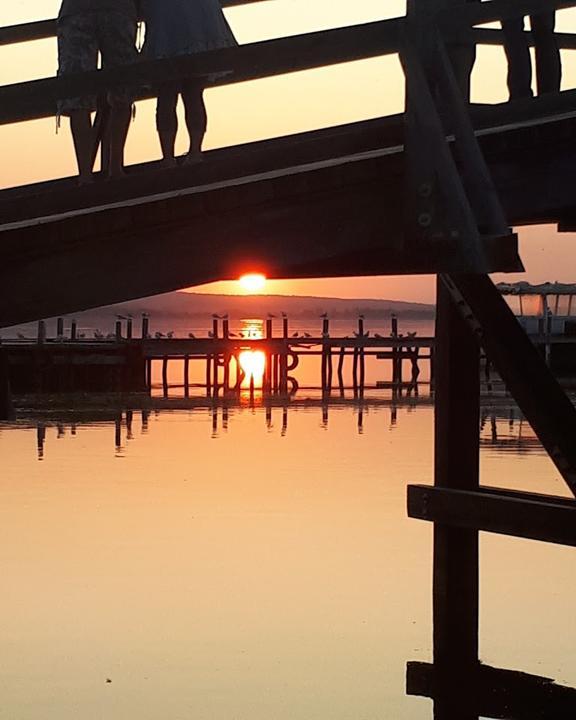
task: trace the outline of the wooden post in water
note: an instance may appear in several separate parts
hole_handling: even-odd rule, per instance
[[[472,332],[461,317],[443,282],[439,279],[437,285],[435,437],[435,486],[459,490],[476,491],[479,486],[479,417],[480,377],[479,350]],[[434,523],[433,609],[433,642],[434,664],[450,692],[444,692],[435,707],[439,718],[453,717],[459,706],[459,697],[473,694],[473,688],[467,686],[478,664],[479,563],[478,552],[478,531]],[[459,715],[465,720],[478,716],[473,713]]]
[[[73,343],[77,340],[77,321],[73,318],[71,325],[71,329],[70,338]]]
[[[322,367],[321,371],[322,381],[322,392],[328,394],[331,392],[332,382],[332,374],[331,351],[328,343],[329,333],[329,321],[328,317],[323,317],[322,328]]]
[[[346,350],[345,346],[341,346],[339,353],[338,366],[337,371],[340,396],[344,398],[345,392],[344,385],[343,370]]]
[[[190,357],[186,354],[184,357],[184,368],[183,372],[184,388],[184,394],[187,399],[190,393],[189,380],[189,375]]]
[[[224,371],[223,383],[224,393],[229,392],[230,386],[230,363],[231,357],[227,350],[227,346],[226,344],[223,355]],[[229,321],[227,317],[223,321],[223,337],[226,342],[229,338]]]
[[[121,342],[123,338],[122,333],[122,320],[118,319],[115,323],[115,336],[116,342]]]
[[[358,361],[360,372],[359,382],[357,382],[358,388],[357,392],[362,398],[364,394],[365,382],[365,355],[364,340],[365,336],[364,319],[362,315],[358,318],[358,336],[360,340],[360,344],[358,350]]]
[[[288,394],[288,351],[289,347],[288,334],[289,330],[288,323],[288,318],[283,314],[282,331],[283,342],[280,357],[279,363],[280,367],[279,369],[280,381],[280,394]]]
[[[267,347],[265,357],[265,371],[264,384],[266,386],[262,389],[267,393],[277,392],[277,379],[276,356],[271,350],[269,344]],[[272,318],[268,317],[265,323],[265,339],[270,340],[273,336],[273,323]]]
[[[148,339],[149,335],[149,317],[143,313],[142,318],[141,331],[141,335],[142,339]]]
[[[169,388],[168,381],[168,366],[169,358],[166,356],[164,356],[162,362],[162,374],[163,394],[165,398],[168,397],[168,392]]]
[[[206,388],[206,393],[207,397],[211,397],[212,393],[212,358],[211,354],[206,354],[206,383],[205,381]]]
[[[57,319],[57,338],[58,340],[62,340],[64,336],[64,319],[60,317],[58,318]]]
[[[132,317],[128,317],[126,325],[126,337],[128,340],[132,340],[133,336],[133,321]]]

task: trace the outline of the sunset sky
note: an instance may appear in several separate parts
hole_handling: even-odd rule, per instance
[[[210,123],[204,147],[208,149],[370,118],[402,111],[404,99],[404,81],[397,58],[391,57],[360,62],[209,90],[206,94]],[[405,3],[401,0],[270,0],[259,4],[227,10],[226,14],[238,40],[242,43],[403,15]],[[74,173],[75,168],[70,138],[66,126],[56,136],[54,119],[0,128],[0,144],[3,162],[0,172],[0,188]],[[268,291],[276,293],[332,295],[346,297],[385,297],[429,302],[435,297],[431,278],[406,277],[307,281],[276,281],[268,283]],[[538,282],[547,280],[576,281],[576,270],[569,254],[576,239],[573,235],[558,235],[553,227],[524,229],[521,233],[521,249],[528,273],[520,278]],[[0,49],[0,84],[53,75],[57,65],[55,40]],[[495,102],[506,100],[505,65],[502,49],[481,47],[474,75],[473,101]],[[139,103],[127,146],[127,163],[160,157],[154,127],[153,102]],[[57,14],[60,0],[16,0],[1,3],[0,26],[53,17]],[[576,87],[576,51],[563,53],[564,88]],[[576,8],[558,12],[558,29],[576,32]],[[216,284],[201,291],[229,292],[238,290],[233,284]],[[179,152],[184,151],[185,139],[179,138]]]

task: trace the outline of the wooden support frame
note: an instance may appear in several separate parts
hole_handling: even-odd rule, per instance
[[[482,487],[472,491],[417,485],[408,486],[408,513],[409,517],[462,528],[474,528],[482,531],[576,547],[576,501],[560,497]]]
[[[500,293],[487,275],[452,275],[442,277],[462,316],[471,328],[492,362],[572,492],[576,497],[576,409],[548,368],[544,360],[530,340]]]

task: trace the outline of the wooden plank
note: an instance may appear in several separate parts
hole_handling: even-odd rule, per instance
[[[576,409],[546,365],[544,360],[521,326],[508,305],[488,276],[482,275],[456,275],[443,278],[453,297],[457,299],[460,312],[474,328],[477,339],[482,345],[493,364],[572,492],[576,497]]]
[[[481,488],[476,491],[466,491],[418,485],[408,487],[408,513],[410,517],[456,527],[465,528],[571,546],[576,546],[576,501],[551,496],[505,491],[495,492],[488,488]]]
[[[439,279],[437,286],[435,409],[435,446],[434,479],[435,487],[473,491],[479,486],[479,350],[472,333],[464,322],[443,283]],[[478,662],[478,534],[476,529],[453,527],[436,523],[434,527],[433,594],[433,640],[434,662],[445,668],[455,659],[462,670],[468,668]],[[464,683],[460,683],[456,696],[449,703],[456,702],[469,690]],[[451,708],[439,708],[440,713]],[[469,716],[463,713],[462,720]]]
[[[154,61],[144,61],[109,70],[35,80],[0,87],[0,125],[56,115],[56,100],[84,94],[97,94],[109,88],[126,85],[154,87],[168,78],[196,76],[202,79],[214,74],[220,74],[216,84],[230,84],[399,52],[404,19],[393,19],[289,37]],[[155,97],[152,89],[135,92],[137,98]]]
[[[55,18],[46,20],[2,27],[0,29],[0,46],[20,43],[50,38],[56,36],[57,22]],[[221,4],[223,8],[245,5],[266,1],[267,0],[221,0]]]
[[[557,720],[574,717],[576,713],[576,689],[556,684],[554,680],[521,672],[478,664],[471,674],[470,684],[475,687],[474,700],[476,717],[480,716],[504,720]],[[433,665],[419,662],[409,662],[407,666],[406,681],[407,695],[437,699],[441,693],[452,691],[450,687],[444,689],[437,670]],[[461,718],[457,712],[451,718]]]

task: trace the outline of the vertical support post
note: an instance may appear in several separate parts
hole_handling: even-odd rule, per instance
[[[121,342],[122,340],[122,322],[119,318],[115,323],[115,338],[117,342]]]
[[[0,347],[0,420],[10,420],[13,416],[13,409],[10,384],[10,372],[8,356],[5,350]]]
[[[147,315],[143,315],[142,318],[141,333],[142,339],[147,339],[149,336],[149,318]]]
[[[38,323],[37,332],[37,343],[40,345],[44,344],[46,337],[46,325],[44,320],[40,320]]]
[[[164,397],[168,397],[168,388],[169,390],[168,381],[168,357],[164,355],[162,363],[162,377],[163,391]]]
[[[184,376],[184,394],[187,399],[190,393],[189,380],[189,373],[190,359],[189,355],[185,355],[184,360],[184,368],[183,372]]]
[[[345,391],[344,386],[343,369],[345,357],[346,349],[343,345],[340,349],[338,363],[337,371],[340,396],[344,398]]]
[[[128,340],[132,340],[133,336],[133,321],[132,317],[127,318],[126,333],[126,337]]]
[[[478,531],[446,526],[436,523],[434,527],[434,561],[433,580],[434,662],[441,689],[435,707],[437,719],[457,716],[463,720],[476,720],[473,679],[478,662],[478,602],[479,586]],[[473,334],[461,317],[442,281],[437,280],[435,442],[435,486],[475,491],[479,485],[479,437],[480,353]]]
[[[77,321],[74,319],[71,324],[71,331],[70,338],[73,343],[77,340]]]
[[[223,337],[225,341],[223,357],[224,369],[224,376],[223,381],[224,393],[229,392],[230,380],[230,363],[231,357],[228,351],[229,329],[229,322],[228,318],[224,318],[222,325],[223,329]]]
[[[57,338],[58,340],[62,340],[64,335],[64,319],[60,317],[58,318],[57,319]]]

